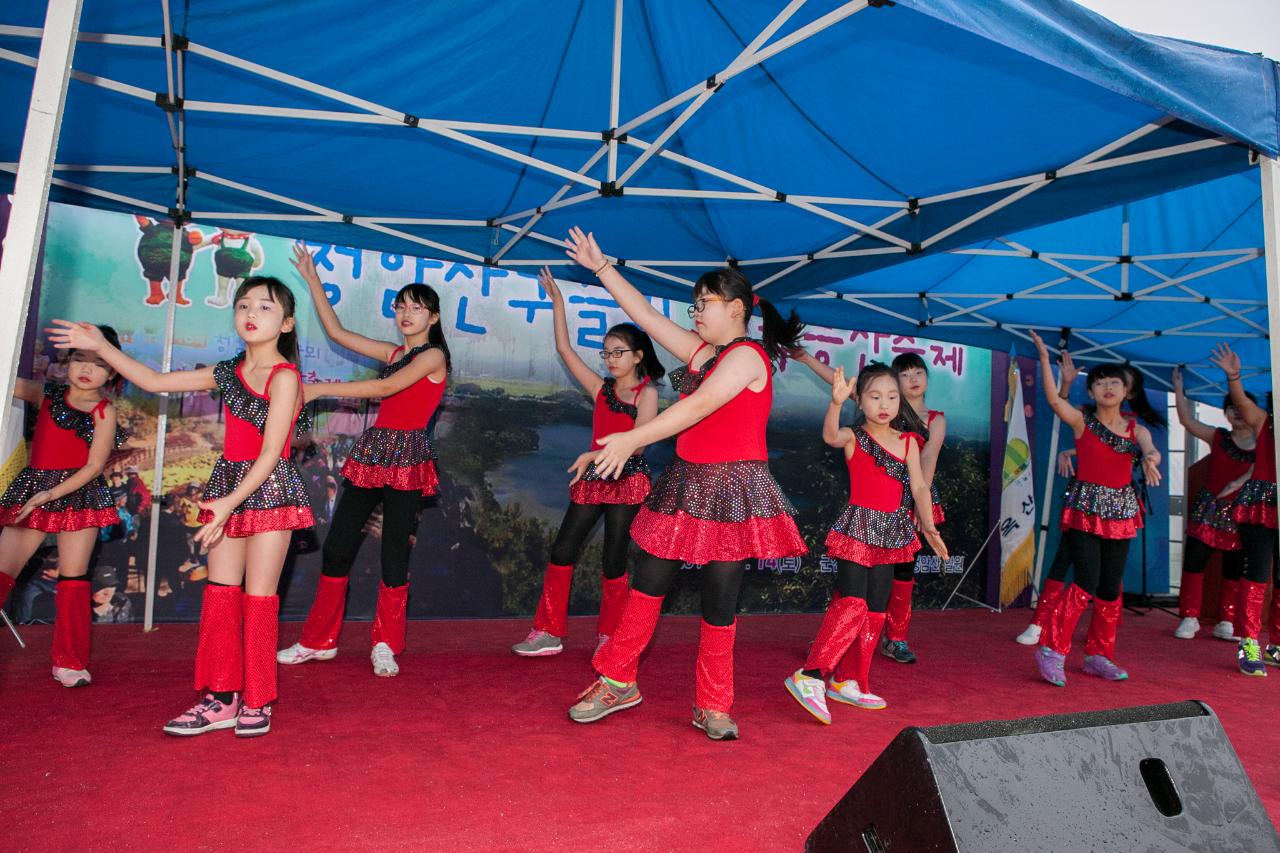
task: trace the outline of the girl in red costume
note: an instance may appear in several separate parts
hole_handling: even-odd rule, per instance
[[[597,648],[615,631],[627,594],[627,555],[632,521],[650,490],[650,474],[641,449],[636,449],[617,479],[601,479],[590,465],[570,486],[570,504],[554,541],[532,630],[524,641],[512,647],[514,654],[529,657],[560,654],[567,631],[567,610],[574,565],[592,530],[603,515],[605,522],[600,613],[597,624]],[[594,401],[591,452],[600,450],[599,438],[646,424],[657,414],[658,395],[654,384],[665,374],[648,335],[630,323],[615,325],[605,335],[600,353],[610,377],[603,379],[579,357],[571,344],[562,296],[548,268],[543,267],[539,283],[552,301],[557,352],[573,376]]]
[[[945,560],[948,553],[933,521],[934,515],[928,480],[921,465],[923,437],[894,428],[900,405],[899,380],[895,368],[873,361],[858,374],[855,397],[866,422],[854,428],[839,427],[840,410],[854,389],[838,368],[832,378],[832,397],[823,426],[823,441],[844,451],[850,482],[849,504],[833,524],[826,541],[828,554],[837,560],[837,596],[831,602],[804,666],[787,679],[785,685],[794,699],[823,724],[831,723],[826,697],[864,708],[885,708],[884,701],[869,691],[869,671],[872,653],[883,626],[895,565],[911,561],[920,547],[912,517],[919,518],[921,530],[937,554]],[[856,670],[849,679],[835,673],[840,663],[855,644],[862,646]]]
[[[57,536],[58,565],[51,675],[65,687],[81,687],[92,682],[87,668],[90,651],[90,583],[86,572],[101,528],[121,522],[102,472],[111,453],[121,442],[114,405],[102,392],[118,393],[121,380],[109,364],[87,349],[70,351],[66,384],[17,379],[13,397],[39,407],[28,466],[17,475],[0,500],[0,608],[4,605],[17,577],[49,533]],[[108,326],[95,327],[100,335],[118,347],[117,333]]]
[[[1224,400],[1223,409],[1231,430],[1210,427],[1194,418],[1184,392],[1181,371],[1174,367],[1172,378],[1179,420],[1186,430],[1210,446],[1208,473],[1204,486],[1195,497],[1186,524],[1180,599],[1181,620],[1173,635],[1182,639],[1193,639],[1199,629],[1205,566],[1215,550],[1221,554],[1220,621],[1214,630],[1215,636],[1234,637],[1233,616],[1245,559],[1235,518],[1235,500],[1254,463],[1256,437],[1229,396]]]
[[[1034,332],[1030,332],[1040,357],[1045,394],[1056,415],[1073,431],[1080,467],[1066,494],[1061,524],[1076,576],[1047,614],[1047,623],[1036,656],[1040,676],[1051,684],[1065,687],[1064,661],[1070,650],[1075,627],[1092,599],[1094,611],[1085,650],[1084,672],[1111,681],[1125,680],[1129,675],[1113,662],[1117,628],[1122,607],[1121,584],[1130,541],[1142,525],[1141,508],[1132,478],[1134,462],[1140,458],[1150,485],[1160,485],[1159,458],[1148,431],[1120,411],[1130,387],[1122,365],[1100,364],[1088,371],[1087,386],[1095,408],[1081,412],[1058,394],[1047,347]]]
[[[94,352],[133,384],[152,393],[219,390],[226,424],[225,446],[204,489],[197,543],[208,548],[208,575],[200,619],[194,685],[202,697],[193,707],[164,725],[167,734],[189,736],[231,727],[239,737],[263,736],[270,731],[272,703],[276,697],[276,650],[278,631],[278,582],[294,530],[312,527],[313,518],[301,472],[289,458],[290,444],[303,404],[292,293],[275,277],[250,277],[235,293],[233,314],[236,331],[247,347],[240,355],[207,368],[160,373],[123,354],[93,326],[57,320],[53,339],[56,346]]]
[[[598,477],[617,476],[637,449],[678,433],[676,457],[658,480],[631,528],[632,538],[641,550],[619,626],[592,659],[599,676],[568,711],[571,719],[585,724],[641,703],[636,677],[638,660],[656,628],[663,600],[683,562],[702,565],[702,622],[697,664],[693,724],[715,740],[737,738],[739,729],[732,719],[734,620],[745,561],[802,554],[808,551],[793,521],[794,510],[769,471],[765,433],[772,400],[773,360],[795,345],[803,327],[794,313],[785,321],[772,306],[754,296],[749,281],[733,268],[707,272],[694,285],[692,313],[697,331],[685,330],[653,308],[604,256],[592,236],[574,228],[567,242],[569,256],[593,272],[629,317],[684,363],[670,378],[682,399],[642,427],[602,438],[594,462]],[[748,320],[758,307],[763,319],[763,343],[746,338]]]
[[[1237,652],[1238,667],[1244,675],[1266,677],[1265,664],[1280,665],[1280,596],[1273,594],[1269,624],[1270,643],[1264,652],[1259,646],[1263,605],[1268,577],[1277,543],[1277,495],[1274,427],[1269,394],[1267,409],[1260,408],[1246,393],[1241,383],[1241,365],[1239,357],[1224,342],[1214,349],[1212,361],[1226,373],[1231,401],[1256,437],[1254,469],[1235,501],[1234,519],[1237,523],[1245,560],[1244,578],[1240,583],[1235,630],[1240,639]],[[1280,563],[1273,569],[1280,581]]]
[[[419,282],[402,287],[394,301],[395,323],[404,343],[372,339],[344,328],[326,297],[311,255],[298,243],[293,261],[309,288],[327,337],[347,349],[377,360],[382,366],[378,380],[308,385],[307,396],[380,398],[381,404],[375,424],[361,434],[342,470],[345,485],[337,503],[323,547],[320,584],[299,641],[278,653],[277,660],[284,665],[331,659],[336,655],[350,572],[363,537],[362,529],[375,509],[382,505],[381,567],[382,575],[372,633],[371,662],[375,676],[394,677],[400,672],[396,658],[405,648],[409,560],[423,497],[435,495],[439,484],[428,427],[441,402],[452,363],[442,329],[439,298],[433,288]]]

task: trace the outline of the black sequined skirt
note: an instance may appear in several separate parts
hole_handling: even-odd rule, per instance
[[[314,525],[314,518],[303,479],[296,465],[290,460],[280,459],[266,481],[232,512],[224,528],[225,535],[232,538],[248,537],[261,532],[310,528]],[[233,492],[253,465],[253,460],[233,462],[220,456],[215,464],[204,490],[204,501],[217,500]],[[213,516],[207,511],[201,511],[199,518],[200,523],[207,523]]]
[[[26,467],[18,474],[0,499],[0,526],[17,526],[52,533],[107,527],[121,522],[104,477],[99,476],[70,494],[35,509],[21,521],[15,520],[21,508],[34,494],[53,489],[75,474],[80,469],[41,469]]]

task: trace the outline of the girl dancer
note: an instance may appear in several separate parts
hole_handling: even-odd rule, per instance
[[[1280,665],[1280,597],[1273,595],[1269,624],[1270,643],[1264,655],[1259,646],[1263,603],[1266,592],[1268,570],[1272,565],[1277,543],[1277,495],[1274,429],[1270,396],[1265,410],[1248,397],[1242,386],[1240,358],[1224,343],[1215,347],[1211,360],[1226,373],[1232,403],[1256,437],[1254,469],[1236,499],[1234,517],[1237,523],[1245,561],[1244,579],[1240,583],[1235,628],[1240,639],[1237,654],[1239,669],[1244,675],[1266,677],[1265,663]],[[1280,564],[1274,570],[1280,580]]]
[[[570,486],[570,503],[552,547],[533,627],[524,641],[512,647],[514,654],[530,657],[560,654],[563,648],[562,640],[567,634],[567,610],[573,567],[601,515],[605,519],[601,605],[597,625],[597,648],[614,632],[627,594],[626,565],[631,523],[650,490],[650,473],[639,447],[616,480],[602,480],[591,466]],[[568,370],[594,401],[592,451],[601,450],[600,437],[647,424],[657,413],[658,396],[654,384],[665,374],[648,335],[630,323],[615,325],[606,333],[600,353],[610,377],[603,379],[578,356],[570,341],[563,298],[548,268],[542,268],[539,283],[552,301],[556,348]]]
[[[1222,580],[1220,595],[1220,620],[1214,631],[1215,636],[1233,637],[1235,602],[1244,565],[1239,529],[1234,517],[1236,496],[1255,460],[1254,448],[1256,437],[1228,395],[1223,403],[1223,410],[1232,430],[1213,428],[1195,419],[1185,394],[1180,369],[1174,368],[1172,378],[1179,421],[1188,432],[1211,446],[1205,485],[1195,497],[1186,525],[1180,600],[1181,620],[1173,635],[1182,639],[1192,639],[1198,633],[1205,566],[1215,550],[1221,554]]]
[[[289,457],[289,439],[297,424],[302,405],[293,297],[287,286],[273,277],[246,278],[235,293],[233,314],[236,332],[246,345],[244,352],[217,365],[190,371],[157,372],[122,353],[93,326],[56,319],[53,340],[56,346],[93,352],[135,385],[150,392],[220,391],[226,424],[225,446],[204,489],[197,543],[208,548],[208,575],[200,619],[194,686],[203,696],[193,707],[164,725],[164,732],[184,737],[233,726],[238,737],[264,736],[270,730],[272,703],[276,697],[277,585],[294,530],[312,527],[313,518],[302,476]]]
[[[839,427],[840,410],[854,389],[838,368],[833,376],[831,400],[824,423],[823,438],[830,446],[843,448],[850,479],[850,503],[833,524],[826,541],[828,554],[837,559],[837,596],[831,602],[805,664],[784,682],[792,697],[823,724],[831,724],[826,698],[866,708],[884,708],[884,701],[869,691],[869,671],[872,653],[883,626],[895,565],[911,560],[920,547],[913,523],[913,500],[922,531],[937,554],[945,560],[948,552],[937,530],[928,480],[921,463],[921,436],[894,428],[900,404],[899,378],[895,368],[872,361],[857,375],[856,400],[866,422],[857,428]],[[831,676],[854,644],[861,647],[856,671],[847,679]]]
[[[1141,509],[1132,480],[1132,467],[1140,457],[1150,484],[1159,485],[1159,453],[1154,449],[1147,429],[1124,417],[1119,409],[1129,390],[1123,368],[1113,364],[1097,365],[1088,372],[1087,385],[1096,410],[1083,413],[1057,394],[1048,350],[1038,335],[1030,332],[1039,353],[1045,394],[1056,415],[1074,432],[1080,470],[1068,489],[1061,522],[1075,574],[1074,583],[1062,591],[1049,614],[1037,657],[1039,673],[1049,683],[1065,687],[1064,663],[1077,622],[1093,600],[1094,610],[1085,651],[1084,672],[1109,680],[1123,680],[1129,675],[1112,661],[1121,607],[1121,583],[1130,540],[1142,524]]]
[[[121,381],[117,373],[103,360],[87,349],[73,349],[68,356],[67,384],[16,379],[14,398],[39,406],[28,466],[17,475],[0,500],[0,604],[2,608],[20,572],[49,534],[57,534],[58,570],[51,675],[65,687],[81,687],[92,682],[87,668],[90,651],[90,581],[86,575],[100,529],[121,523],[102,471],[112,451],[124,438],[117,426],[115,407],[102,391],[119,392]],[[111,327],[99,326],[97,333],[118,347],[118,336]]]
[[[672,383],[682,399],[641,427],[601,438],[594,469],[601,479],[618,474],[638,448],[678,433],[676,459],[665,469],[632,525],[632,538],[642,551],[618,628],[592,659],[601,677],[584,690],[568,713],[571,719],[586,724],[641,703],[636,677],[639,656],[653,635],[664,598],[683,562],[703,565],[701,634],[699,645],[693,724],[715,740],[737,738],[738,728],[729,715],[733,697],[732,653],[736,628],[734,617],[745,560],[804,554],[807,550],[792,518],[794,510],[769,472],[765,431],[772,400],[773,360],[794,345],[803,328],[794,312],[785,321],[772,306],[754,296],[749,281],[732,267],[706,273],[696,282],[691,310],[696,332],[685,330],[654,309],[605,257],[592,236],[574,227],[569,236],[567,254],[595,274],[627,315],[687,365],[672,373]],[[748,320],[758,306],[763,319],[763,343],[746,338]]]
[[[327,337],[349,350],[376,359],[383,365],[378,379],[307,386],[307,396],[380,398],[382,402],[375,423],[360,436],[342,470],[345,484],[335,508],[322,553],[322,571],[316,595],[298,643],[280,651],[276,659],[287,666],[336,656],[351,568],[361,543],[363,527],[379,503],[382,507],[381,581],[372,633],[371,662],[375,676],[394,677],[400,672],[396,658],[405,648],[409,560],[423,496],[436,495],[438,480],[428,426],[441,401],[451,363],[441,324],[439,296],[431,287],[416,282],[400,289],[393,303],[396,326],[403,344],[369,338],[344,328],[325,295],[311,255],[302,244],[295,244],[293,263],[306,282]]]

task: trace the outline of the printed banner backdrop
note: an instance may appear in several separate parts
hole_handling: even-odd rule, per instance
[[[562,365],[554,350],[551,306],[532,271],[520,272],[313,243],[326,294],[345,326],[368,336],[394,340],[391,303],[400,286],[419,280],[439,290],[454,369],[435,432],[442,483],[439,496],[425,503],[411,564],[410,615],[416,617],[488,617],[532,613],[548,552],[567,502],[567,465],[590,444],[591,404]],[[157,619],[196,620],[207,560],[192,543],[199,492],[221,446],[222,414],[215,394],[188,394],[172,400],[162,483],[152,482],[159,397],[128,387],[118,409],[132,437],[109,471],[123,523],[104,533],[98,565],[115,567],[120,589],[96,611],[101,622],[141,619],[151,501],[163,495],[157,571]],[[164,342],[172,229],[168,222],[56,204],[50,210],[37,329],[56,317],[113,325],[130,355],[159,367]],[[943,601],[988,531],[990,352],[907,337],[812,327],[805,345],[820,360],[854,373],[867,361],[917,351],[931,367],[930,406],[948,414],[948,436],[937,477],[949,520],[942,530],[955,557],[945,566],[925,557],[917,564],[921,607]],[[826,606],[834,565],[821,557],[827,526],[847,500],[848,486],[842,455],[820,441],[829,388],[802,365],[786,360],[779,365],[769,437],[772,470],[799,510],[798,523],[813,552],[803,558],[753,566],[744,584],[741,602],[744,611],[814,610]],[[229,295],[247,273],[274,275],[289,283],[297,297],[303,376],[308,382],[367,378],[376,366],[327,341],[304,285],[290,264],[290,240],[187,225],[182,251],[172,366],[187,369],[233,357],[241,348],[232,326]],[[302,619],[310,605],[320,568],[319,554],[340,485],[338,473],[353,442],[376,414],[376,405],[360,401],[314,402],[315,431],[295,452],[312,494],[318,527],[297,534],[280,588],[285,618]],[[606,328],[626,319],[604,290],[564,283],[571,335],[581,355],[595,365]],[[353,573],[347,617],[371,619],[377,587],[379,523],[373,519]],[[599,536],[577,564],[570,612],[589,613],[599,606]],[[696,571],[683,572],[667,608],[674,612],[698,612]],[[58,354],[34,340],[33,378],[60,377]],[[37,589],[34,595],[14,595],[23,618],[39,618],[53,606]],[[687,326],[687,304],[654,299],[654,307]],[[658,470],[672,457],[672,441],[649,449],[650,463]],[[968,594],[981,599],[987,579],[977,571],[964,582]],[[664,383],[664,404],[676,398]]]

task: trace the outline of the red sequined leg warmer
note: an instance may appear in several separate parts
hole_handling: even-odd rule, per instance
[[[892,585],[892,591],[886,610],[885,634],[888,641],[906,641],[912,610],[912,596],[914,585],[914,580],[908,581],[893,580]]]
[[[1052,615],[1056,608],[1064,589],[1064,584],[1059,580],[1047,579],[1037,601],[1032,623],[1041,627],[1042,632],[1047,629]]]
[[[628,592],[627,600],[615,632],[593,657],[592,665],[601,675],[622,683],[629,683],[636,680],[639,657],[651,639],[660,616],[663,596],[649,596],[632,588]]]
[[[243,632],[244,662],[244,705],[253,708],[261,708],[277,698],[277,670],[276,651],[278,643],[279,609],[279,596],[255,596],[245,594],[244,599],[244,628]]]
[[[321,574],[315,599],[306,619],[299,643],[306,648],[317,650],[327,650],[336,648],[342,624],[349,579],[345,577],[332,577]]]
[[[1203,594],[1204,576],[1203,572],[1194,573],[1184,572],[1181,579],[1181,588],[1179,598],[1179,609],[1181,618],[1198,618],[1201,614]]]
[[[862,692],[870,692],[869,673],[886,617],[885,613],[868,612],[861,631],[855,640],[853,647],[837,668],[837,680],[855,680]]]
[[[696,667],[695,707],[707,710],[721,711],[727,713],[731,712],[734,696],[734,685],[733,652],[736,634],[736,622],[728,626],[714,626],[702,620]]]
[[[16,583],[15,579],[0,571],[0,608],[3,608],[7,602],[8,598]]]
[[[855,642],[867,616],[867,607],[865,599],[850,597],[841,597],[832,601],[827,610],[804,666],[805,670],[816,669],[826,675],[831,673]]]
[[[1219,620],[1235,623],[1238,608],[1239,590],[1239,581],[1222,579],[1219,589]]]
[[[1080,619],[1088,608],[1092,597],[1078,586],[1072,584],[1065,589],[1051,615],[1041,639],[1041,645],[1065,656],[1070,652],[1075,629]]]
[[[54,634],[52,646],[52,662],[54,666],[77,670],[87,669],[90,651],[90,631],[91,609],[89,580],[82,578],[70,579],[61,577],[56,585]]]
[[[1267,587],[1266,583],[1257,583],[1246,580],[1241,580],[1236,625],[1236,634],[1242,639],[1258,639],[1261,627],[1263,604]]]
[[[1268,627],[1269,637],[1269,643],[1275,645],[1280,645],[1280,584],[1272,586],[1272,597],[1269,615],[1269,623]]]
[[[567,636],[567,610],[573,571],[573,565],[560,565],[549,563],[544,574],[543,590],[534,619],[534,628],[560,638]]]
[[[1085,655],[1100,655],[1113,660],[1115,651],[1117,633],[1122,611],[1122,595],[1109,602],[1095,596],[1093,603],[1093,613],[1086,638]]]
[[[386,643],[395,655],[401,655],[405,649],[408,583],[401,586],[392,588],[380,584],[375,617],[372,629],[372,644]]]
[[[626,601],[628,590],[628,580],[626,574],[614,579],[602,577],[602,587],[600,611],[597,624],[597,634],[611,637],[615,632]]]
[[[239,692],[243,689],[244,667],[242,630],[243,614],[243,592],[241,587],[207,584],[203,594],[195,666],[195,687],[196,691]]]

